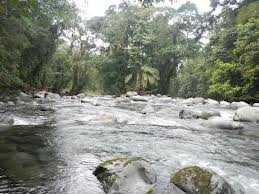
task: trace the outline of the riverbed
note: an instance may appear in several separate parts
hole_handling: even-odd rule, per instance
[[[83,104],[80,98],[71,99],[70,97],[62,98],[49,102],[38,102],[52,107],[54,111],[47,112],[43,115],[34,114],[30,106],[19,105],[23,111],[19,112],[10,105],[11,112],[16,120],[16,124],[10,127],[0,126],[0,193],[52,193],[73,194],[77,193],[96,194],[103,193],[101,185],[93,174],[94,169],[100,162],[117,157],[143,157],[148,161],[158,174],[158,181],[161,186],[168,184],[170,174],[183,167],[196,165],[210,169],[222,176],[237,190],[241,189],[247,194],[254,194],[259,193],[259,124],[253,123],[242,123],[244,129],[231,130],[204,127],[202,119],[179,119],[179,111],[184,108],[194,110],[217,110],[223,117],[232,118],[235,110],[217,105],[207,104],[197,104],[190,106],[182,103],[181,101],[166,97],[147,97],[146,101],[116,99],[110,96],[100,96],[98,97],[90,97]],[[153,111],[142,112],[148,106],[153,108]]]

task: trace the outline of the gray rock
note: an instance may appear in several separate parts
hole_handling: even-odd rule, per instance
[[[126,97],[130,97],[137,96],[139,94],[137,92],[133,91],[129,91],[126,93]]]
[[[217,111],[199,111],[185,110],[181,110],[179,113],[179,118],[182,119],[206,119],[206,120],[210,118],[210,117],[219,116],[220,116],[220,113]]]
[[[94,172],[94,174],[101,183],[105,192],[109,194],[142,194],[151,193],[157,180],[156,174],[146,161],[140,158],[134,158],[130,159],[126,158],[117,158],[119,159],[110,160],[105,162],[98,166]]]
[[[15,103],[11,101],[8,101],[7,104],[9,106],[15,106]]]
[[[223,107],[230,107],[231,104],[229,102],[225,101],[220,101],[220,106]]]
[[[76,96],[79,98],[84,98],[86,95],[83,93],[81,93]]]
[[[233,118],[235,121],[254,122],[259,122],[259,107],[253,107],[248,106],[240,108],[235,112],[235,114]]]
[[[155,111],[154,107],[152,105],[148,104],[147,104],[141,112],[143,114],[148,114],[156,112]]]
[[[209,170],[204,169],[196,166],[192,166],[180,170],[173,175],[172,175],[171,179],[171,183],[172,183],[182,190],[187,193],[196,194],[233,194],[235,193],[233,189],[226,180],[214,172]]]
[[[241,101],[239,102],[232,102],[231,104],[231,108],[234,109],[238,109],[238,108],[250,106],[248,103]]]
[[[255,103],[254,102],[253,107],[259,107],[259,103]]]
[[[202,124],[204,125],[211,128],[226,129],[232,129],[230,130],[238,129],[242,129],[243,127],[239,122],[235,122],[231,120],[228,120],[222,117],[213,117],[211,118],[207,121]]]
[[[142,96],[136,95],[138,96],[133,96],[132,95],[131,100],[135,101],[146,102],[150,99],[146,96]]]
[[[32,96],[29,95],[23,92],[20,92],[16,99],[18,100],[16,101],[30,102],[32,100]]]
[[[215,100],[211,99],[206,99],[205,102],[210,105],[219,105],[219,102]]]
[[[181,103],[191,106],[191,105],[204,104],[205,103],[205,99],[200,97],[195,97],[197,98],[189,98],[182,101]]]

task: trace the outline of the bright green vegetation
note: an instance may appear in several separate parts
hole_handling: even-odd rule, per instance
[[[259,33],[259,2],[254,0],[246,0],[239,3],[231,0],[221,1],[211,0],[211,12],[200,14],[194,4],[188,3],[177,9],[152,6],[158,1],[146,0],[140,0],[142,7],[125,1],[118,6],[110,6],[106,12],[105,16],[92,18],[86,21],[79,17],[77,9],[67,0],[48,0],[40,2],[34,0],[30,1],[4,0],[0,4],[0,89],[13,89],[32,90],[47,89],[55,92],[75,94],[82,92],[90,93],[114,94],[118,95],[130,90],[166,94],[173,96],[188,97],[194,97],[199,96],[210,97],[220,100],[245,100],[250,102],[259,100],[259,47],[258,43]],[[208,35],[206,45],[203,40],[204,35]],[[104,44],[96,44],[97,40],[102,40]],[[216,10],[221,10],[220,14]]]

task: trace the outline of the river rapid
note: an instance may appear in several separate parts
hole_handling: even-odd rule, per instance
[[[241,189],[247,194],[259,194],[259,124],[253,123],[242,123],[244,129],[230,130],[205,127],[203,119],[179,119],[179,111],[184,108],[197,111],[208,110],[217,111],[225,118],[232,118],[234,114],[234,109],[213,104],[198,104],[187,106],[182,100],[178,100],[167,97],[161,97],[149,96],[145,100],[137,99],[133,100],[120,98],[114,98],[110,96],[101,96],[97,97],[89,97],[82,102],[80,98],[65,97],[49,102],[41,100],[37,103],[52,107],[55,111],[45,111],[43,115],[32,111],[32,104],[11,105],[1,109],[0,115],[12,115],[14,119],[13,126],[0,125],[0,193],[30,193],[99,194],[103,193],[101,185],[93,174],[94,169],[100,162],[117,157],[142,157],[148,160],[157,173],[160,185],[166,185],[169,180],[170,174],[183,167],[196,165],[210,169],[222,176],[236,189]]]

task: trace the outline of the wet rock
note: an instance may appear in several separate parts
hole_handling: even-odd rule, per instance
[[[137,96],[139,94],[137,92],[133,91],[129,91],[126,93],[126,97],[130,97]]]
[[[182,119],[204,119],[206,120],[210,118],[211,117],[220,116],[220,113],[217,111],[199,111],[185,110],[181,110],[179,113],[179,118]]]
[[[229,102],[225,101],[220,101],[220,106],[223,107],[230,107],[231,104]]]
[[[32,96],[27,94],[23,92],[20,92],[16,98],[17,101],[20,102],[30,102],[32,100]]]
[[[79,98],[84,98],[86,95],[83,93],[81,93],[76,96]]]
[[[45,94],[48,99],[57,100],[61,98],[59,94],[54,93],[50,92],[48,92]]]
[[[15,106],[15,103],[11,101],[8,101],[7,104],[9,106]]]
[[[133,96],[132,95],[131,100],[139,102],[146,102],[150,99],[146,96],[142,96],[136,95],[138,96]]]
[[[111,115],[99,115],[101,116],[97,116],[97,117],[90,120],[89,123],[92,124],[110,124],[117,123],[117,118],[115,116]]]
[[[171,178],[171,182],[182,190],[187,193],[196,194],[234,194],[234,190],[233,189],[224,178],[221,177],[214,172],[195,166],[191,166],[193,167],[188,167],[181,170],[174,174]]]
[[[236,121],[253,122],[259,122],[259,107],[254,107],[246,106],[248,107],[243,107],[238,109],[235,113],[235,114],[233,118]]]
[[[110,160],[103,163],[98,166],[94,172],[94,174],[101,183],[105,192],[111,194],[143,194],[152,193],[154,189],[154,185],[157,180],[157,176],[153,170],[146,161],[140,158],[134,158],[130,159],[126,158],[117,158],[119,159]]]
[[[207,121],[202,124],[204,125],[211,128],[226,129],[234,130],[235,129],[242,129],[243,127],[239,122],[235,122],[231,120],[228,120],[222,117],[213,117],[211,118]]]
[[[38,108],[40,111],[47,112],[53,112],[55,110],[52,106],[44,105],[39,105]]]
[[[179,188],[177,186],[170,182],[170,183],[166,189],[166,192],[163,194],[187,194]]]
[[[234,109],[238,109],[238,108],[250,106],[248,103],[241,101],[239,102],[232,102],[231,104],[231,108]]]
[[[37,92],[36,95],[35,93],[33,97],[36,98],[46,98],[52,100],[57,100],[61,98],[59,94],[54,93],[45,91],[39,91],[41,92]]]
[[[39,91],[41,92],[38,92],[32,96],[35,98],[45,98],[47,96],[47,92],[45,91]]]
[[[198,98],[189,98],[182,101],[182,103],[190,106],[193,105],[200,104],[204,104],[205,103],[205,99],[200,97],[196,97]]]
[[[219,102],[215,100],[211,99],[206,99],[205,102],[210,105],[219,105]]]
[[[141,112],[143,114],[148,114],[156,112],[155,111],[154,107],[152,105],[148,104],[147,104]]]

